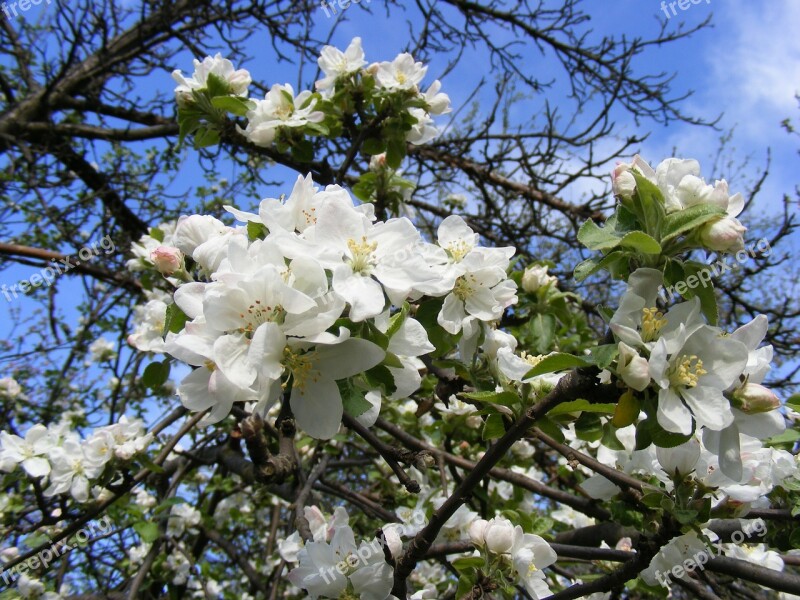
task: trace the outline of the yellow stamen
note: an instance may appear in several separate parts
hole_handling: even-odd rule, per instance
[[[703,362],[695,355],[689,356],[683,355],[677,361],[670,371],[669,376],[670,383],[675,387],[682,387],[693,388],[698,384],[699,378],[708,373],[703,367]]]
[[[376,262],[373,254],[377,248],[377,242],[368,242],[366,236],[362,236],[360,243],[353,239],[348,239],[347,244],[348,248],[352,254],[352,258],[350,262],[351,267],[355,273],[366,275],[370,273]]]
[[[641,334],[643,342],[649,342],[655,340],[658,336],[661,329],[667,324],[667,320],[663,318],[663,314],[656,307],[642,309],[643,310]]]

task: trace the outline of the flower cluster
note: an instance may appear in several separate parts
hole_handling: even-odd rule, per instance
[[[744,199],[740,193],[730,196],[727,181],[718,179],[713,186],[705,182],[700,175],[700,166],[697,160],[670,158],[663,161],[653,170],[649,164],[637,155],[630,164],[619,164],[612,173],[612,187],[615,194],[624,204],[631,201],[637,189],[637,182],[634,173],[657,186],[663,196],[665,210],[667,215],[681,212],[696,206],[712,206],[721,209],[720,214],[704,223],[698,233],[698,239],[702,246],[712,251],[733,253],[744,248],[743,234],[747,230],[736,218],[744,208]]]
[[[781,433],[785,427],[778,398],[761,384],[769,369],[773,351],[771,346],[759,347],[767,332],[767,319],[762,314],[730,334],[705,323],[698,298],[674,305],[663,314],[657,306],[657,292],[663,281],[661,271],[642,267],[630,276],[627,290],[610,322],[610,328],[618,340],[619,355],[612,368],[615,374],[629,387],[628,398],[636,408],[619,404],[637,418],[640,406],[655,417],[658,424],[665,431],[687,437],[695,433],[702,434],[707,448],[718,456],[722,473],[737,482],[743,477],[741,446]]]
[[[356,545],[355,534],[349,524],[349,517],[342,507],[338,507],[329,523],[317,507],[305,507],[305,513],[314,538],[300,548],[296,540],[288,540],[281,546],[281,554],[288,563],[299,563],[286,577],[297,587],[306,590],[309,598],[359,598],[363,600],[385,600],[395,597],[389,595],[393,584],[393,570],[385,561],[384,542],[376,538]]]
[[[474,544],[487,552],[490,558],[502,560],[510,564],[515,574],[515,579],[521,582],[530,596],[535,599],[544,598],[552,594],[547,584],[542,569],[554,563],[557,557],[556,553],[544,539],[537,535],[525,533],[519,525],[514,525],[508,518],[496,517],[490,520],[478,519],[471,524],[469,530],[470,537]]]
[[[437,79],[424,93],[418,88],[428,68],[407,53],[398,55],[393,61],[367,65],[360,38],[355,37],[344,52],[330,45],[323,48],[317,63],[325,76],[315,84],[315,89],[296,92],[291,84],[273,84],[263,99],[247,100],[250,73],[243,69],[235,70],[230,61],[218,55],[195,61],[195,73],[188,79],[178,70],[172,74],[178,85],[175,90],[182,136],[194,133],[196,146],[215,144],[224,125],[226,111],[247,120],[243,128],[237,124],[237,130],[253,144],[291,153],[297,159],[311,161],[314,151],[307,137],[324,136],[335,137],[348,127],[353,138],[359,137],[357,130],[364,129],[364,151],[373,156],[387,151],[390,166],[396,168],[405,153],[405,143],[424,144],[441,134],[431,116],[450,112],[450,98],[440,91],[442,85]]]
[[[355,206],[347,191],[335,185],[319,190],[308,177],[300,177],[287,200],[264,199],[257,214],[227,209],[248,227],[230,227],[212,217],[196,215],[179,219],[173,235],[162,240],[161,253],[180,252],[192,261],[201,280],[181,282],[174,294],[174,305],[189,319],[180,330],[167,333],[163,351],[195,368],[177,389],[184,405],[196,411],[211,410],[205,422],[216,422],[228,415],[234,402],[253,402],[263,415],[284,390],[290,390],[292,410],[301,428],[316,438],[329,438],[337,432],[345,406],[368,425],[377,417],[381,396],[407,397],[419,387],[420,356],[434,350],[424,327],[409,315],[409,305],[430,298],[444,298],[437,316],[438,326],[465,341],[477,340],[481,323],[497,320],[516,299],[514,283],[505,276],[514,248],[485,248],[478,245],[478,237],[459,216],[450,216],[439,225],[437,244],[424,241],[412,222],[404,217],[377,222],[370,204]],[[154,298],[139,316],[154,323],[141,325],[128,340],[142,350],[161,349],[152,334],[164,325],[166,303]],[[141,248],[153,247],[153,241],[141,240]]]
[[[108,463],[114,459],[125,461],[129,460],[149,446],[152,436],[144,432],[143,423],[139,420],[130,420],[123,416],[118,423],[95,429],[89,437],[82,439],[71,428],[71,415],[65,415],[57,424],[46,427],[40,424],[31,427],[23,438],[4,431],[0,432],[0,471],[11,472],[20,466],[30,477],[47,479],[49,486],[43,491],[46,497],[69,492],[77,502],[86,502],[89,498],[91,480],[99,477]],[[98,487],[91,489],[92,493],[103,494],[104,490]]]

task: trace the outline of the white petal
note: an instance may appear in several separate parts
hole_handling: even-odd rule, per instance
[[[686,435],[690,434],[692,429],[692,414],[689,410],[683,403],[678,395],[670,389],[661,389],[659,393],[657,417],[658,422],[665,430]]]
[[[713,430],[721,430],[733,423],[733,417],[729,401],[725,398],[720,390],[700,385],[694,388],[687,388],[682,390],[681,394],[692,411],[699,427],[703,426]]]
[[[379,364],[385,358],[385,352],[377,345],[367,340],[352,338],[346,340],[340,344],[318,348],[314,362],[314,366],[319,370],[324,378],[334,380],[344,379],[363,372]]]
[[[309,378],[304,384],[302,390],[297,387],[293,388],[290,403],[299,427],[311,436],[317,439],[330,439],[338,432],[343,412],[342,400],[338,387],[333,380],[324,378],[314,381]]]

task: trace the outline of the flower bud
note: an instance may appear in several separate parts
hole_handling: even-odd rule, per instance
[[[612,173],[612,188],[614,195],[623,198],[631,198],[635,192],[636,186],[635,178],[631,172],[631,165],[621,163],[616,166]]]
[[[731,397],[732,405],[739,410],[747,414],[754,414],[772,411],[780,406],[780,400],[772,391],[760,384],[748,382],[733,393]]]
[[[468,534],[473,544],[482,547],[485,543],[485,530],[488,525],[488,521],[481,519],[476,519],[469,525]]]
[[[497,554],[502,554],[510,552],[514,541],[514,526],[507,518],[495,517],[489,521],[483,532],[483,535],[487,549],[491,552]]]
[[[465,424],[468,428],[473,429],[478,429],[482,426],[484,422],[480,415],[469,415],[465,420]]]
[[[386,152],[374,155],[370,158],[369,171],[377,172],[383,170],[386,166]]]
[[[747,228],[743,226],[737,219],[730,217],[723,217],[705,224],[700,232],[700,242],[707,248],[713,251],[731,253],[744,249],[744,244],[743,235]]]
[[[701,450],[700,444],[695,436],[688,441],[678,446],[671,448],[666,448],[658,447],[656,453],[658,461],[668,475],[681,477],[689,474],[693,472],[700,456]]]
[[[536,293],[542,287],[551,284],[557,283],[557,278],[547,274],[548,266],[532,265],[525,270],[522,279],[522,287],[525,292],[530,293]]]
[[[151,252],[150,257],[156,268],[162,274],[168,276],[172,275],[177,271],[183,270],[184,266],[184,254],[177,248],[169,246],[160,246]]]
[[[617,363],[617,373],[628,386],[638,391],[642,391],[647,388],[650,382],[649,366],[647,359],[640,356],[636,350],[623,342],[619,342],[619,355]]]

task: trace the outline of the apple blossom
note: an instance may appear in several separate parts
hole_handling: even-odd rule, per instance
[[[321,91],[331,89],[338,78],[357,72],[367,64],[365,59],[360,37],[354,37],[344,52],[333,46],[327,46],[323,47],[318,63],[325,77],[315,83],[316,89]]]
[[[683,477],[692,473],[700,457],[701,451],[701,446],[696,437],[692,437],[689,441],[672,448],[657,447],[656,453],[659,463],[670,476]]]
[[[302,91],[296,97],[291,84],[282,85],[276,84],[266,93],[264,100],[256,101],[256,107],[247,113],[248,124],[243,133],[252,143],[261,146],[270,146],[274,140],[279,128],[301,128],[310,123],[321,123],[324,119],[324,113],[315,110],[316,101],[310,91]]]
[[[230,94],[238,96],[247,97],[248,93],[248,88],[252,80],[248,71],[244,69],[235,70],[230,60],[223,58],[219,52],[213,57],[207,56],[202,62],[196,59],[193,61],[195,70],[191,78],[187,78],[178,70],[173,71],[172,77],[179,85],[174,89],[179,102],[185,102],[191,98],[191,92],[207,89],[209,75],[214,75],[228,86]]]
[[[415,62],[412,56],[407,53],[399,54],[392,62],[383,62],[379,64],[375,75],[376,81],[380,87],[389,91],[410,90],[416,90],[418,85],[424,77],[427,71],[427,67],[420,62]]]

